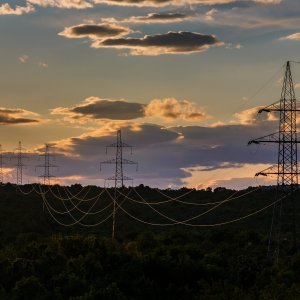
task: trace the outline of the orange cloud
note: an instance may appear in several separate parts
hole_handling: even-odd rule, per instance
[[[275,113],[271,112],[267,113],[258,114],[258,111],[263,108],[265,107],[261,106],[257,106],[259,107],[254,107],[234,114],[234,116],[238,119],[239,123],[245,125],[249,125],[254,124],[260,121],[274,121],[278,119],[278,118]]]
[[[45,7],[51,7],[66,8],[70,9],[71,8],[80,9],[84,9],[93,7],[93,4],[92,6],[91,1],[79,0],[27,0],[28,2],[29,3]]]
[[[40,121],[40,120],[35,117],[38,117],[39,115],[33,112],[22,109],[1,108],[0,109],[0,125],[30,125],[41,122]]]
[[[281,37],[280,40],[300,40],[300,33],[296,33],[283,37]]]
[[[203,111],[198,108],[196,104],[187,100],[178,100],[174,98],[166,98],[164,99],[155,99],[150,102],[144,109],[145,115],[147,117],[159,117],[163,119],[168,122],[172,122],[177,120],[194,121],[203,120],[208,118],[207,114]]]
[[[0,5],[0,15],[19,15],[31,13],[35,11],[35,9],[31,4],[27,4],[27,5],[23,7],[18,5],[14,8],[13,8],[7,3],[3,3],[5,4]]]

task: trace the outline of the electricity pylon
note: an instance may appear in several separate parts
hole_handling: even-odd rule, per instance
[[[4,180],[3,165],[3,151],[1,143],[0,146],[0,184],[3,184]]]
[[[19,141],[18,146],[17,150],[16,148],[17,154],[17,185],[22,185],[23,181],[23,170],[25,166],[23,163],[23,160],[25,157],[23,153],[24,148],[23,150],[22,146],[21,141]]]
[[[122,142],[122,139],[121,130],[117,130],[117,139],[116,143],[111,144],[106,147],[106,154],[109,147],[110,148],[116,148],[116,151],[115,158],[105,161],[100,163],[100,171],[103,164],[114,164],[115,166],[115,175],[106,179],[110,181],[114,181],[115,194],[114,197],[112,221],[112,237],[114,240],[115,236],[116,211],[117,189],[119,188],[123,188],[124,186],[124,181],[133,180],[133,179],[126,176],[124,176],[123,169],[123,165],[127,164],[128,165],[134,165],[138,166],[138,163],[127,159],[123,158],[123,148],[130,148],[131,150],[131,155],[132,153],[132,146]]]
[[[44,153],[39,156],[42,156],[44,159],[44,164],[36,166],[36,169],[41,168],[44,170],[44,174],[37,177],[44,179],[43,180],[43,184],[46,185],[51,185],[51,178],[53,178],[56,176],[51,175],[50,170],[50,168],[58,168],[57,166],[50,163],[50,158],[54,156],[54,154],[51,154],[50,151],[50,146],[47,144],[45,144],[45,146]],[[43,200],[43,211],[45,211],[45,204]]]
[[[44,174],[43,174],[38,177],[43,179],[43,184],[46,185],[50,185],[51,183],[51,178],[55,178],[55,176],[51,175],[50,170],[52,168],[57,168],[59,167],[50,163],[50,158],[54,156],[54,154],[51,154],[50,151],[50,146],[47,144],[45,144],[45,146],[44,153],[39,156],[42,156],[44,159],[44,164],[36,166],[36,169],[41,168],[44,170]]]
[[[297,154],[297,145],[299,142],[299,133],[297,133],[297,114],[300,110],[300,103],[296,100],[293,81],[291,71],[289,60],[286,65],[284,80],[280,100],[273,104],[262,109],[257,113],[268,112],[279,112],[279,131],[263,137],[249,141],[249,144],[272,143],[278,144],[278,159],[277,164],[257,173],[256,176],[277,176],[277,192],[276,201],[273,208],[273,213],[268,246],[268,255],[273,255],[276,261],[278,261],[280,248],[282,229],[282,221],[283,209],[287,210],[285,203],[289,198],[294,206],[295,193],[298,188],[298,182],[299,168]],[[292,212],[293,237],[294,249],[296,246],[296,237],[295,208]]]

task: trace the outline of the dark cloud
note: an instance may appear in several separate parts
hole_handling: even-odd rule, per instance
[[[66,27],[63,31],[58,34],[60,35],[69,38],[79,38],[88,37],[92,39],[106,38],[113,37],[118,37],[126,35],[127,35],[132,32],[129,28],[115,25],[113,24],[81,24],[74,26],[70,27]]]
[[[92,44],[92,47],[98,48],[107,47],[123,49],[130,49],[132,55],[148,55],[171,54],[180,54],[197,52],[201,52],[206,50],[212,46],[219,46],[224,44],[218,40],[212,35],[207,35],[199,33],[183,31],[179,32],[169,32],[165,34],[147,35],[142,38],[122,38],[106,39],[102,41],[98,41]]]
[[[137,177],[136,184],[142,183],[156,186],[179,185],[186,180],[194,169],[201,174],[213,174],[217,170],[228,170],[232,173],[228,178],[237,177],[233,170],[240,170],[245,165],[256,165],[246,176],[252,179],[257,171],[262,167],[257,164],[271,164],[276,163],[278,149],[270,147],[247,146],[247,142],[251,139],[276,130],[276,122],[266,122],[258,126],[254,125],[236,125],[212,127],[193,126],[166,128],[157,125],[147,124],[141,125],[133,129],[125,125],[119,127],[122,131],[123,141],[135,147],[132,157],[128,149],[124,149],[124,157],[139,162],[139,172],[135,175],[135,170],[126,166],[125,172],[128,176]],[[100,130],[56,144],[60,152],[67,154],[70,158],[66,157],[63,163],[64,167],[63,176],[70,176],[80,174],[85,177],[104,178],[112,174],[115,170],[108,166],[103,169],[103,173],[99,175],[99,162],[107,160],[115,155],[115,149],[110,149],[105,156],[105,147],[115,141],[117,132],[104,133]],[[74,161],[78,161],[76,173],[73,173],[75,168]],[[219,180],[218,176],[213,175],[214,179]]]
[[[39,120],[35,118],[35,119],[28,117],[31,116],[36,116],[36,114],[22,109],[18,109],[0,108],[0,125],[13,125],[32,124],[40,122]]]
[[[143,116],[143,105],[139,103],[131,103],[123,101],[118,101],[102,100],[97,102],[88,104],[84,106],[75,107],[70,111],[77,114],[88,115],[96,119],[101,119],[124,120],[133,119],[138,118]]]
[[[123,120],[127,120],[139,118],[144,116],[143,109],[144,105],[139,103],[133,103],[122,101],[115,101],[107,99],[101,99],[97,97],[89,97],[80,104],[74,107],[68,108],[64,108],[60,107],[52,110],[52,114],[57,114],[66,115],[74,119],[78,119],[83,117],[87,117],[90,119],[100,119]]]

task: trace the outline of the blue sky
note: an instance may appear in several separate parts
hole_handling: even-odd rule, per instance
[[[45,142],[52,143],[62,166],[59,176],[66,183],[76,182],[101,184],[101,179],[112,171],[108,169],[100,175],[94,164],[106,159],[103,146],[114,140],[117,129],[123,129],[125,138],[136,147],[136,159],[141,163],[140,172],[136,174],[128,169],[137,182],[158,186],[212,186],[223,185],[237,188],[257,184],[253,177],[256,171],[276,161],[276,149],[269,148],[254,150],[256,157],[246,145],[248,140],[265,133],[277,131],[277,117],[255,119],[256,107],[279,101],[283,71],[282,67],[286,60],[298,60],[300,41],[300,3],[296,0],[280,0],[242,1],[218,0],[164,1],[162,6],[156,1],[132,1],[63,0],[29,0],[25,1],[0,1],[1,70],[0,75],[0,129],[1,143],[6,150],[11,151],[20,139],[31,155],[39,151]],[[292,64],[295,84],[300,83],[300,65]],[[30,181],[35,180],[33,163],[29,163],[27,174]],[[7,167],[7,180],[14,180],[14,171]],[[128,104],[120,112],[118,100]],[[140,110],[133,116],[129,115],[134,109],[133,103]]]

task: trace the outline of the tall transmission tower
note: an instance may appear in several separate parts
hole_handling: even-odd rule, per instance
[[[55,176],[51,175],[50,170],[52,168],[58,168],[58,166],[51,164],[50,161],[51,157],[54,157],[54,154],[51,154],[50,151],[50,146],[47,144],[45,144],[45,146],[44,153],[39,156],[42,156],[44,159],[44,164],[36,166],[36,169],[41,168],[44,170],[44,173],[38,177],[41,178],[42,178],[44,186],[45,185],[50,185],[51,183],[51,178],[55,178]]]
[[[292,215],[292,220],[288,220],[292,223],[293,239],[293,247],[296,248],[296,235],[295,208],[290,212],[287,211],[286,201],[290,200],[290,206],[294,206],[295,194],[298,188],[298,184],[299,168],[297,154],[297,144],[300,143],[297,131],[297,114],[300,110],[300,103],[296,100],[291,70],[290,61],[287,61],[286,65],[281,97],[279,101],[264,108],[260,109],[258,113],[267,112],[275,112],[279,113],[279,131],[256,139],[250,140],[248,144],[274,143],[278,145],[278,157],[277,164],[257,173],[256,176],[277,176],[277,198],[273,208],[273,213],[268,246],[268,255],[274,257],[278,262],[280,247],[282,242],[281,238],[283,228],[282,223],[282,216],[288,213]]]
[[[116,211],[117,197],[117,189],[125,187],[124,186],[124,181],[133,180],[133,179],[126,176],[124,176],[123,169],[123,165],[134,165],[138,166],[138,163],[127,159],[123,158],[123,148],[130,148],[132,155],[132,146],[129,145],[123,142],[122,141],[122,137],[121,130],[117,130],[117,139],[116,143],[111,144],[106,147],[106,154],[109,147],[110,148],[114,148],[116,149],[115,158],[105,161],[100,163],[100,171],[103,164],[111,164],[115,165],[115,175],[106,179],[110,181],[114,181],[115,194],[114,197],[112,221],[112,237],[114,240],[115,236]]]
[[[1,143],[0,146],[0,184],[3,184],[4,180],[3,164],[3,151]]]
[[[18,147],[16,150],[17,152],[17,185],[22,185],[23,181],[23,170],[25,166],[23,163],[23,161],[25,157],[23,152],[24,148],[22,148],[21,140],[20,142],[19,140]]]

